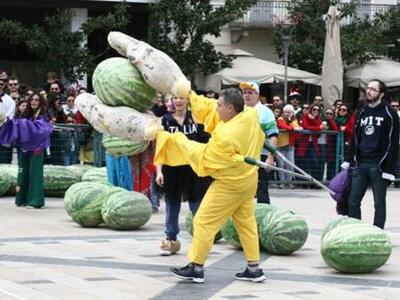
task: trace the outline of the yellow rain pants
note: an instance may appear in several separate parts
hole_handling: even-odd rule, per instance
[[[260,127],[258,114],[255,109],[247,107],[243,111],[227,122],[220,121],[216,109],[216,101],[192,93],[190,100],[192,112],[197,122],[205,125],[205,129],[212,134],[208,143],[204,144],[188,140],[183,133],[175,133],[159,132],[157,136],[155,163],[173,166],[189,164],[199,176],[212,176],[214,180],[203,199],[193,221],[194,229],[192,244],[188,255],[191,262],[203,265],[213,244],[214,238],[216,234],[232,215],[235,227],[239,234],[240,239],[247,261],[259,261],[259,245],[257,228],[254,209],[254,196],[256,191],[258,174],[257,167],[246,164],[243,160],[244,155],[259,159],[265,136]]]

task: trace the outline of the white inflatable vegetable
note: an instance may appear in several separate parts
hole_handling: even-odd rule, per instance
[[[120,54],[128,58],[131,62],[139,71],[142,75],[144,80],[152,87],[156,90],[161,92],[164,94],[171,94],[178,97],[187,97],[191,89],[190,83],[186,78],[179,67],[168,55],[144,42],[133,38],[120,32],[110,32],[108,36],[108,41],[111,47],[115,49]]]
[[[87,93],[83,93],[76,98],[75,102],[80,112],[95,129],[106,134],[128,140],[137,141],[151,140],[155,139],[157,132],[164,129],[163,128],[160,123],[160,119],[148,113],[141,113],[132,108],[122,106],[118,107],[111,107],[104,104],[94,95]]]

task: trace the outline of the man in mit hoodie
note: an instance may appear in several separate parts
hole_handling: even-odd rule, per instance
[[[352,179],[348,207],[348,216],[361,219],[361,203],[369,183],[372,187],[375,211],[374,220],[374,225],[383,229],[385,224],[386,216],[386,198],[387,186],[395,179],[394,170],[398,156],[399,140],[399,118],[397,114],[383,98],[385,91],[385,84],[377,79],[369,81],[366,91],[366,103],[358,111],[351,147],[351,157],[350,166],[354,169],[352,173]]]

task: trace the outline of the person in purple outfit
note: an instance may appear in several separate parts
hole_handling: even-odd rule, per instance
[[[50,146],[50,137],[53,127],[47,118],[47,107],[46,100],[39,93],[34,93],[28,99],[28,105],[26,110],[18,119],[10,119],[5,117],[4,106],[0,102],[0,144],[14,144],[20,147],[21,151],[18,162],[19,166],[17,183],[15,204],[18,206],[26,206],[29,208],[40,208],[44,206],[43,175],[43,152]]]

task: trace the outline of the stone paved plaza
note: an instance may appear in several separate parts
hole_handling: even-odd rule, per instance
[[[320,234],[327,222],[336,217],[334,205],[328,194],[320,190],[271,190],[271,197],[274,205],[294,210],[306,218],[310,229],[310,234],[304,247],[291,256],[272,256],[262,253],[262,266],[268,279],[260,284],[235,281],[234,274],[244,266],[243,254],[221,240],[212,249],[207,265],[205,284],[190,284],[180,282],[168,273],[169,266],[183,266],[187,261],[186,255],[191,238],[183,229],[180,236],[183,246],[181,254],[169,257],[159,257],[159,243],[163,235],[164,212],[154,214],[148,224],[136,231],[116,231],[105,228],[83,228],[75,224],[66,213],[61,199],[49,198],[44,209],[36,210],[14,207],[13,198],[0,198],[0,299],[35,299],[39,300],[58,299],[110,299],[114,300],[131,299],[275,299],[283,300],[300,299],[400,299],[400,189],[390,189],[387,200],[388,212],[387,228],[394,246],[391,258],[385,266],[373,273],[362,275],[349,275],[341,274],[327,267],[319,254]],[[372,194],[369,190],[363,204],[364,219],[371,223],[373,216]],[[186,203],[182,215],[186,215],[187,207]]]

